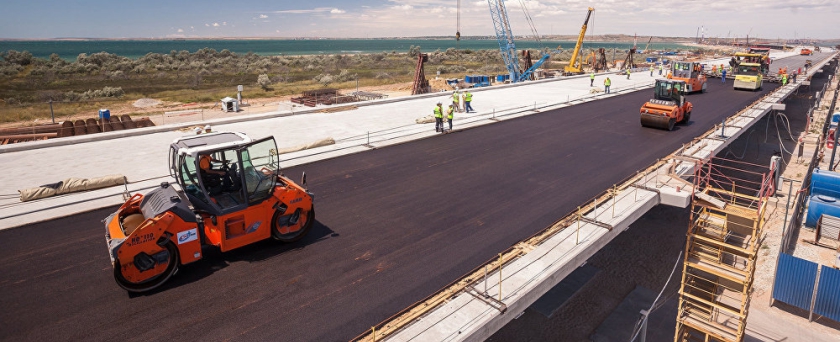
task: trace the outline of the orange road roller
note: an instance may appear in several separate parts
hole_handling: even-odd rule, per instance
[[[299,185],[282,174],[274,137],[253,140],[244,134],[232,132],[217,132],[179,138],[170,145],[169,169],[178,186],[165,182],[145,195],[136,193],[116,211],[105,219],[106,241],[117,285],[130,292],[144,292],[157,288],[175,274],[180,266],[202,259],[202,246],[215,246],[225,252],[269,238],[285,242],[294,242],[305,236],[314,224],[314,195],[306,189],[306,174],[303,174]]]
[[[654,89],[654,98],[645,103],[640,109],[640,120],[642,126],[647,127],[663,129],[672,131],[677,123],[689,123],[691,113],[693,106],[691,103],[685,100],[685,96],[687,87],[684,81],[668,79],[660,79],[656,81]]]

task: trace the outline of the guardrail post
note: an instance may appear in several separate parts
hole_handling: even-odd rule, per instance
[[[484,296],[486,297],[488,296],[487,287],[488,283],[487,276],[487,270],[488,266],[486,265],[485,264],[484,271]]]
[[[501,303],[502,299],[502,271],[503,267],[502,260],[502,253],[499,253],[499,300]]]
[[[370,143],[370,131],[367,131],[367,145],[371,144]]]
[[[638,187],[634,187],[635,191],[634,189],[634,203],[638,201],[637,200]],[[637,173],[637,177],[639,173],[639,172],[638,170]]]
[[[373,342],[377,341],[376,340],[376,331],[375,327],[371,327],[372,331],[372,334]]]
[[[582,208],[578,207],[577,216],[577,222],[576,241],[576,245],[580,244],[579,243],[579,236],[581,217],[581,209]]]
[[[614,183],[613,190],[613,197],[612,214],[612,218],[616,217],[615,216],[616,199],[617,195],[617,189],[615,184]]]

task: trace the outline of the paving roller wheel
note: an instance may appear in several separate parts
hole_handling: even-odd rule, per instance
[[[640,120],[643,127],[647,127],[668,130],[673,130],[676,123],[674,118],[664,115],[659,115],[643,113],[642,112]]]
[[[299,209],[290,215],[281,215],[280,212],[276,212],[272,220],[272,237],[276,240],[287,243],[295,242],[305,236],[314,224],[315,211],[313,206],[307,211],[303,211]]]
[[[114,277],[119,286],[128,291],[137,293],[142,292],[149,291],[158,287],[168,280],[173,275],[177,272],[179,264],[179,256],[177,247],[171,241],[167,241],[164,247],[168,254],[167,266],[163,272],[153,277],[140,282],[131,282],[122,275],[119,259],[116,260],[114,271]]]

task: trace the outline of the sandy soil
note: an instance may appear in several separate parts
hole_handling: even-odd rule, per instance
[[[194,103],[186,103],[166,101],[162,101],[155,99],[137,99],[115,102],[109,102],[107,106],[112,116],[132,113],[141,116],[148,116],[157,125],[179,122],[193,121],[197,118],[194,114],[182,117],[163,117],[164,113],[171,112],[197,110],[203,110],[204,120],[234,116],[257,114],[280,110],[288,110],[293,106],[299,106],[290,102],[291,96],[260,98],[243,98],[243,104],[238,113],[225,113],[221,111],[218,102]],[[386,95],[390,98],[407,96],[411,94],[412,82],[404,82],[387,85],[360,87],[360,91],[380,93]],[[49,118],[43,118],[28,122],[5,123],[0,124],[0,128],[7,128],[46,124],[50,122]],[[84,119],[93,117],[88,111],[77,115],[62,118],[56,121]],[[356,91],[355,87],[346,89],[340,89],[340,93],[348,93]]]

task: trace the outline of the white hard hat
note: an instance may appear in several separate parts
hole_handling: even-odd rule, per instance
[[[200,127],[196,127],[195,129],[194,127],[194,131],[197,135],[198,134],[202,133],[202,128]]]
[[[204,130],[211,130],[211,126],[209,125],[205,125],[204,128]]]

